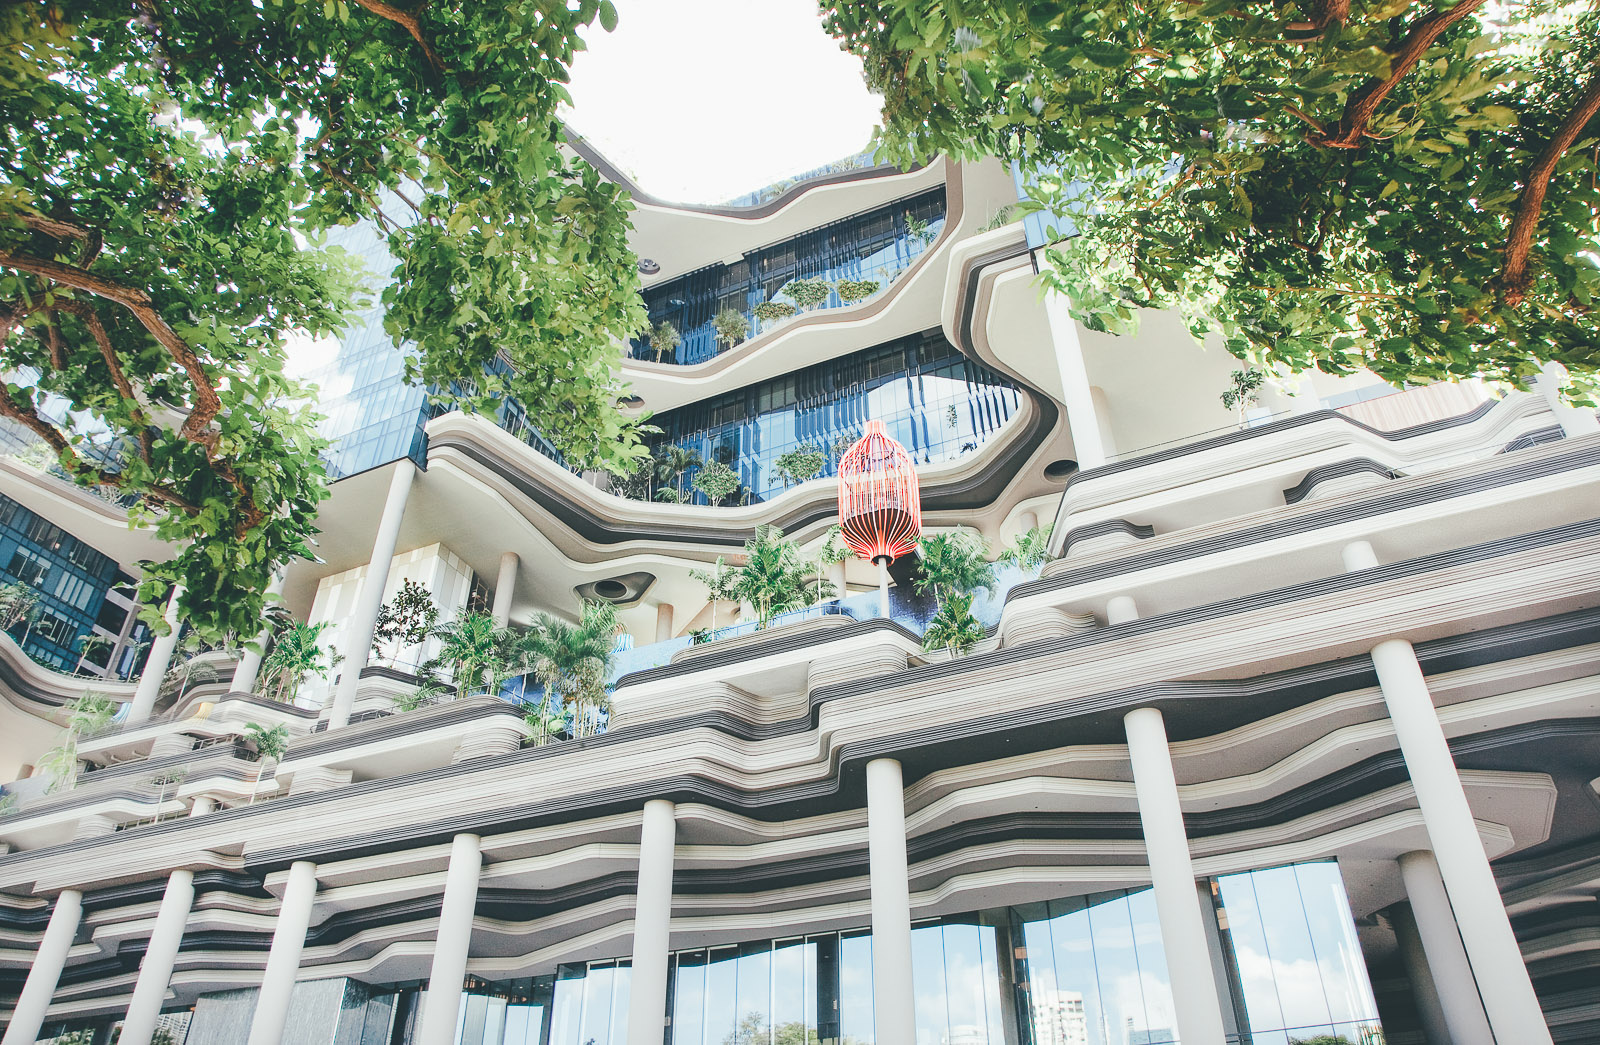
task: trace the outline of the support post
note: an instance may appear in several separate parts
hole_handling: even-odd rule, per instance
[[[416,471],[414,462],[403,458],[395,467],[366,573],[359,587],[354,614],[340,640],[346,654],[329,717],[329,729],[337,729],[347,724],[354,705],[362,671],[368,660],[378,613],[381,608],[406,504]]]
[[[248,1037],[248,1045],[279,1045],[285,1029],[290,1001],[297,976],[317,889],[316,865],[308,861],[298,861],[291,865],[274,930],[262,983],[256,1002]]]
[[[140,966],[132,998],[123,1025],[118,1045],[150,1045],[165,998],[176,958],[194,898],[193,871],[178,868],[170,873],[147,948]]]
[[[664,602],[658,604],[655,638],[655,642],[664,642],[670,640],[674,633],[674,607],[672,603]]]
[[[1410,904],[1403,901],[1389,908],[1388,915],[1396,938],[1397,950],[1408,980],[1426,1045],[1455,1045],[1449,1029]]]
[[[872,939],[875,1045],[915,1045],[915,999],[913,983],[908,868],[906,845],[903,777],[899,761],[883,757],[866,763]]]
[[[1532,382],[1555,416],[1566,438],[1575,438],[1600,432],[1600,420],[1593,409],[1572,407],[1561,398],[1561,389],[1570,381],[1567,372],[1561,364],[1552,361],[1544,364],[1541,373]]]
[[[79,890],[66,889],[56,897],[48,924],[13,1012],[1,1045],[33,1045],[37,1038],[81,921],[82,895]]]
[[[184,591],[182,584],[174,586],[163,617],[169,629],[166,635],[156,637],[151,645],[142,674],[124,722],[124,726],[132,726],[148,720],[158,697],[162,683],[170,665],[180,634],[179,601]]]
[[[1153,707],[1129,711],[1124,720],[1139,809],[1173,996],[1177,1028],[1184,1043],[1223,1043],[1224,1024],[1199,903],[1168,741],[1161,712]]]
[[[454,837],[447,873],[421,1025],[416,1041],[417,1045],[454,1045],[461,993],[465,980],[482,859],[480,836],[463,833]]]
[[[1449,1045],[1494,1045],[1495,1038],[1488,1021],[1437,862],[1430,851],[1417,851],[1400,855],[1398,860],[1418,938],[1426,959],[1422,972],[1428,978],[1447,1029]]]
[[[1523,1045],[1551,1045],[1552,1039],[1520,950],[1415,651],[1407,640],[1389,639],[1372,648],[1371,657],[1452,910],[1470,912],[1469,917],[1452,919],[1457,927],[1495,1040]],[[1379,563],[1369,542],[1356,540],[1342,550],[1343,561],[1348,571],[1375,568]]]
[[[889,589],[890,576],[889,571],[889,560],[885,558],[880,558],[876,560],[879,570],[880,616],[888,619],[891,615]]]
[[[229,687],[231,692],[249,693],[253,692],[268,643],[271,639],[271,628],[261,630],[254,640],[255,649],[246,646],[236,667]],[[267,590],[269,596],[281,595],[286,579],[286,570],[280,570],[275,575]]]
[[[675,842],[675,807],[671,801],[656,799],[644,804],[635,908],[627,1045],[662,1045],[666,1005]]]
[[[506,551],[501,555],[491,613],[495,624],[500,627],[507,626],[515,593],[517,574],[520,564],[520,559],[516,552]]]
[[[1056,290],[1046,291],[1044,300],[1046,317],[1050,330],[1061,381],[1063,401],[1079,467],[1084,470],[1104,465],[1108,459],[1075,321],[1071,315],[1067,298]]]

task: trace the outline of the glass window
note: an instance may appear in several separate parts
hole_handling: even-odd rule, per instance
[[[38,588],[44,584],[50,565],[44,557],[30,550],[19,547],[13,555],[6,570],[21,583],[30,587]]]

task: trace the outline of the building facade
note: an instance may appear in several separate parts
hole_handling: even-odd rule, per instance
[[[213,675],[176,691],[158,684],[179,654],[156,642],[141,681],[101,687],[126,708],[109,729],[75,739],[79,773],[51,790],[23,778],[0,822],[0,1007],[7,1045],[40,1041],[270,1045],[1229,1045],[1600,1042],[1600,584],[1600,424],[1560,400],[1550,377],[1525,390],[1467,385],[1394,391],[1369,378],[1277,375],[1242,414],[1219,403],[1237,361],[1158,314],[1125,339],[1086,331],[1036,285],[1033,253],[1004,164],[939,162],[905,172],[851,162],[717,209],[641,199],[634,232],[650,317],[682,335],[675,352],[617,346],[639,404],[652,412],[660,468],[628,482],[572,473],[520,416],[433,415],[373,315],[315,368],[335,443],[315,562],[296,563],[281,582],[285,606],[333,656],[289,679],[250,650],[206,653]],[[918,465],[925,532],[969,531],[999,550],[1049,530],[1043,557],[1000,566],[972,603],[986,634],[965,657],[923,642],[935,612],[912,557],[896,562],[885,614],[875,565],[825,558],[840,454],[871,420],[882,420]],[[601,708],[546,726],[552,675],[529,665],[504,677],[461,659],[441,692],[424,676],[454,638],[396,628],[406,593],[426,592],[439,626],[484,615],[518,633],[607,601],[619,622]],[[16,642],[0,644],[8,764],[33,765],[89,684]],[[779,527],[831,592],[758,628],[756,609],[703,583],[763,526]],[[25,511],[100,550],[107,579],[157,552],[109,511],[40,476]],[[769,319],[796,279],[827,281],[827,298]],[[736,473],[737,491],[713,499],[694,482],[714,462]],[[801,449],[821,459],[809,476],[778,467]],[[744,318],[745,336],[717,337],[722,311]],[[288,743],[264,758],[259,734],[276,726]],[[381,245],[350,242],[382,271]]]

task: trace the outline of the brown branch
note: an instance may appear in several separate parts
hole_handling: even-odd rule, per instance
[[[1328,27],[1333,25],[1342,26],[1347,20],[1350,9],[1350,0],[1319,0],[1310,21],[1289,23],[1284,26],[1286,32],[1294,34],[1293,42],[1300,43],[1311,42],[1320,38]]]
[[[379,0],[354,0],[358,5],[372,13],[403,26],[422,49],[424,55],[435,75],[443,75],[445,69],[430,42],[421,31],[420,22],[415,12],[403,11]]]
[[[157,341],[163,345],[188,375],[196,390],[195,402],[180,432],[184,438],[200,442],[209,442],[208,428],[221,409],[221,400],[209,375],[192,349],[162,318],[147,293],[104,276],[55,261],[7,251],[0,251],[0,264],[37,275],[115,302],[128,309]]]
[[[1314,144],[1337,148],[1360,148],[1368,135],[1367,126],[1386,96],[1405,77],[1445,31],[1484,5],[1488,0],[1462,0],[1448,11],[1437,11],[1419,20],[1391,58],[1391,73],[1386,79],[1371,78],[1348,97],[1344,113],[1338,123],[1327,133],[1314,136],[1309,140]]]
[[[101,234],[98,230],[75,223],[39,215],[22,214],[21,219],[26,227],[56,239],[75,239],[84,243],[84,252],[78,263],[80,267],[87,267],[99,254],[102,244]]]
[[[1529,254],[1549,182],[1561,157],[1574,143],[1584,128],[1600,111],[1600,74],[1595,74],[1573,108],[1554,133],[1528,171],[1508,235],[1503,272],[1499,279],[1506,303],[1513,307],[1521,304],[1532,281],[1528,268]]]
[[[132,405],[130,420],[139,427],[138,437],[141,455],[146,464],[152,463],[153,440],[148,428],[148,420],[139,398],[130,380],[126,376],[105,328],[94,308],[86,302],[74,301],[57,302],[57,308],[77,316],[90,332],[95,341],[115,386],[122,397]]]

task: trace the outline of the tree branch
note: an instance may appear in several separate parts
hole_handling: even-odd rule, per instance
[[[1368,134],[1367,126],[1385,97],[1403,79],[1444,32],[1482,6],[1487,0],[1462,0],[1448,11],[1438,11],[1419,20],[1391,57],[1391,72],[1387,79],[1370,79],[1348,97],[1344,113],[1338,123],[1328,132],[1310,137],[1311,144],[1340,148],[1360,148]]]
[[[1585,127],[1600,111],[1600,73],[1596,73],[1573,108],[1551,137],[1528,171],[1508,235],[1503,272],[1499,280],[1507,304],[1513,307],[1521,304],[1532,281],[1528,268],[1529,254],[1549,182],[1561,157],[1574,143]]]
[[[429,40],[423,34],[416,13],[401,10],[379,0],[354,0],[358,5],[372,13],[391,21],[405,28],[422,49],[425,57],[435,75],[443,76],[445,69]]]

